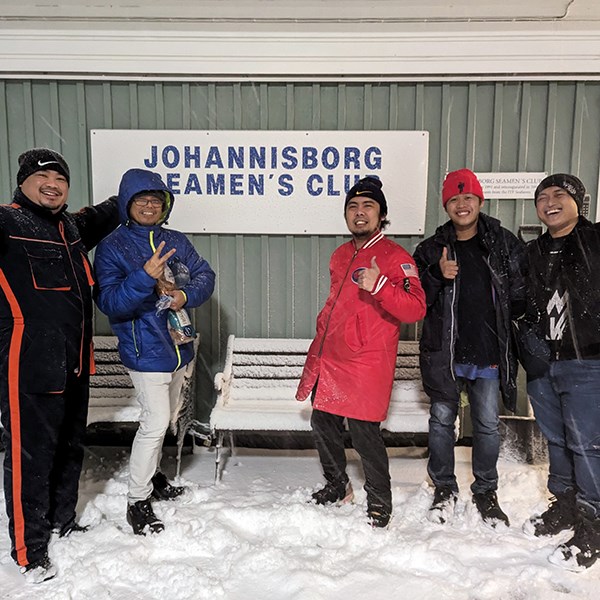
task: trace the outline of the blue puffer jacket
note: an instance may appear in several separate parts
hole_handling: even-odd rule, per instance
[[[185,309],[197,307],[210,298],[214,288],[215,275],[207,262],[198,253],[183,233],[162,227],[173,208],[174,196],[159,175],[142,169],[131,169],[125,173],[121,181],[118,198],[121,225],[98,245],[94,262],[98,287],[96,297],[96,302],[101,311],[109,317],[111,326],[119,341],[119,351],[122,362],[127,368],[144,372],[172,372],[190,362],[193,357],[193,343],[174,346],[167,327],[167,310],[157,316],[155,306],[158,296],[155,288],[156,280],[148,275],[142,268],[161,242],[165,242],[164,252],[176,247],[175,256],[190,270],[190,282],[182,289],[187,298]],[[163,214],[157,225],[143,226],[130,220],[128,210],[132,197],[140,192],[161,190],[167,193],[168,200]]]

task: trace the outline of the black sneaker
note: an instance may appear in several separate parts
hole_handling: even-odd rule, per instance
[[[151,494],[154,499],[159,500],[172,500],[178,497],[184,493],[186,488],[182,486],[174,486],[169,483],[165,475],[161,472],[157,472],[152,478],[151,481],[153,485],[153,489]]]
[[[577,519],[576,498],[576,490],[570,490],[565,493],[552,497],[548,509],[541,514],[533,517],[526,521],[523,527],[525,533],[538,537],[555,535],[562,531],[574,528]]]
[[[457,501],[458,495],[456,491],[449,487],[436,487],[434,493],[434,498],[428,513],[428,519],[432,522],[440,524],[444,524],[452,519],[454,515],[455,506]]]
[[[484,522],[494,528],[501,522],[509,528],[509,520],[507,516],[502,510],[499,505],[496,493],[494,490],[489,490],[484,493],[474,494],[472,500],[481,516]]]
[[[373,503],[368,506],[367,512],[370,525],[374,528],[383,528],[387,527],[390,521],[391,517],[391,511],[387,507],[382,504]]]
[[[591,519],[588,515],[582,514],[578,519],[573,537],[565,543],[560,545],[549,557],[549,561],[554,564],[572,571],[582,571],[592,566],[596,561],[600,555],[600,518]]]
[[[21,568],[21,572],[24,576],[27,582],[34,584],[38,584],[51,579],[55,577],[57,573],[56,569],[51,562],[48,555],[46,553],[43,557]]]
[[[147,532],[152,533],[161,533],[164,529],[164,525],[161,520],[156,517],[152,508],[150,499],[137,502],[128,506],[127,511],[127,521],[132,527],[134,534],[139,535],[146,535]]]
[[[340,484],[336,484],[329,482],[321,489],[313,493],[311,497],[314,502],[319,505],[335,504],[343,504],[351,502],[354,497],[353,490],[350,482]]]

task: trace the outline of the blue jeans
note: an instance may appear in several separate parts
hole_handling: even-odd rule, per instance
[[[465,387],[468,394],[473,428],[472,467],[475,480],[471,486],[471,491],[475,494],[497,489],[498,480],[497,463],[500,446],[499,419],[498,412],[499,380],[478,378],[474,380],[457,378],[458,383]],[[428,473],[436,487],[448,487],[458,493],[458,487],[455,474],[454,446],[455,442],[455,423],[458,412],[458,402],[435,398],[431,398],[429,426],[429,450]]]
[[[568,490],[576,489],[578,503],[600,517],[600,360],[569,360],[552,362],[548,373],[544,377],[528,382],[527,389],[539,427],[548,441],[549,463],[548,489],[553,495],[561,494]]]

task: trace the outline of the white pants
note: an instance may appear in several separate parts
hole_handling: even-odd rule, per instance
[[[184,379],[185,367],[173,373],[140,372],[131,370],[129,372],[133,385],[137,393],[137,400],[142,408],[139,420],[139,427],[134,439],[131,451],[128,493],[128,503],[132,504],[138,501],[148,499],[152,491],[151,479],[158,470],[162,454],[162,447],[165,435],[171,420],[179,409],[179,398]]]

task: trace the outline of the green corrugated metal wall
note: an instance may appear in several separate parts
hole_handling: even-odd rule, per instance
[[[15,182],[17,154],[32,146],[50,146],[64,153],[73,172],[69,206],[76,209],[88,203],[91,193],[89,130],[97,128],[137,129],[428,130],[430,135],[428,197],[426,229],[427,235],[446,218],[438,197],[444,172],[465,166],[481,172],[528,171],[566,171],[580,175],[592,196],[591,215],[595,215],[600,148],[600,82],[544,82],[360,83],[170,83],[21,80],[0,80],[0,181],[3,197],[8,201]],[[227,335],[283,337],[312,337],[315,316],[328,291],[328,262],[331,252],[345,238],[324,236],[195,235],[194,244],[217,272],[217,289],[210,303],[196,312],[196,321],[202,337],[202,353],[208,373],[219,369]],[[487,201],[484,210],[500,218],[505,226],[515,231],[521,223],[537,223],[532,201]],[[420,237],[397,239],[412,252]],[[97,317],[97,332],[108,333],[107,320]]]

